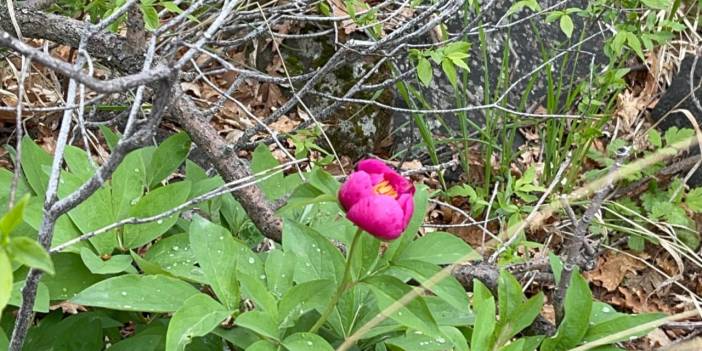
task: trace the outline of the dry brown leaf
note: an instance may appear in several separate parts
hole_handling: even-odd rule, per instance
[[[645,267],[643,263],[627,255],[612,252],[608,252],[598,259],[598,265],[596,269],[586,273],[586,277],[591,281],[597,283],[609,291],[614,291],[622,282],[627,273],[633,273],[635,276],[639,270]]]
[[[279,133],[289,133],[293,131],[301,122],[295,121],[284,115],[275,122],[270,124],[270,128]]]
[[[68,301],[63,301],[57,304],[53,305],[52,304],[49,308],[53,311],[54,310],[61,309],[64,314],[66,313],[71,314],[76,314],[80,312],[86,312],[87,310],[84,305],[75,304]]]

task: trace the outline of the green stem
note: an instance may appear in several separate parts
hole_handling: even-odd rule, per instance
[[[354,235],[351,245],[348,252],[343,276],[342,280],[338,286],[335,294],[317,322],[312,327],[309,332],[313,333],[317,332],[330,316],[334,308],[343,294],[352,284],[349,284],[353,254],[358,243],[362,233],[362,229],[359,228]]]

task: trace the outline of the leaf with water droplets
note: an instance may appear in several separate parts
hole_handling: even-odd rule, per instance
[[[284,339],[282,343],[285,348],[290,351],[333,351],[334,349],[328,342],[321,337],[315,334],[309,333],[296,333]]]
[[[279,333],[278,324],[275,316],[269,313],[255,310],[244,313],[235,319],[235,323],[239,326],[249,329],[265,337],[278,341],[280,336]]]
[[[180,280],[160,275],[136,275],[128,274],[107,279],[91,286],[81,292],[70,300],[71,302],[88,306],[101,307],[118,310],[149,312],[173,312],[179,309],[189,297],[199,293],[193,286]]]
[[[200,293],[189,297],[184,303],[182,307],[175,312],[169,323],[166,339],[166,350],[171,351],[180,351],[185,350],[186,346],[191,342],[192,338],[206,335],[216,328],[222,321],[228,317],[230,313],[220,304],[207,295]]]
[[[268,288],[272,293],[280,298],[292,287],[295,263],[295,256],[291,253],[284,252],[278,249],[276,249],[268,253],[265,266]]]
[[[340,281],[343,274],[344,260],[338,249],[331,244],[329,240],[313,229],[298,223],[287,219],[284,224],[283,246],[284,251],[292,253],[296,256],[295,273],[295,281],[300,283],[312,280],[325,279],[331,279],[335,282]]]
[[[190,247],[189,237],[187,233],[182,233],[169,236],[160,240],[151,247],[145,255],[144,258],[164,270],[175,276],[197,283],[206,284],[207,280],[204,275],[201,268],[196,265],[197,261]],[[176,246],[179,249],[175,250]]]
[[[239,290],[237,276],[237,266],[240,250],[234,239],[226,229],[199,216],[194,216],[190,228],[190,245],[197,260],[207,280],[219,299],[229,309],[237,309],[239,301]],[[220,241],[220,237],[225,238]]]
[[[162,142],[155,150],[148,168],[146,184],[152,189],[179,167],[185,159],[190,150],[191,140],[187,133],[181,132],[171,136]]]
[[[92,273],[99,274],[114,274],[122,272],[129,269],[131,267],[132,259],[129,255],[116,255],[112,256],[107,260],[103,260],[92,252],[93,251],[85,247],[81,249],[80,255],[85,265]]]

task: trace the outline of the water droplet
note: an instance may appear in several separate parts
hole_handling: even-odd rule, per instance
[[[308,261],[305,265],[307,267],[311,267],[311,265]]]
[[[312,244],[312,247],[316,247],[316,244]]]
[[[266,277],[266,276],[262,274],[261,276],[260,274],[260,279],[264,280]]]
[[[141,171],[137,168],[135,168],[134,171],[135,173],[139,173]]]
[[[415,331],[414,334],[421,335],[423,335],[423,332],[419,331]],[[397,314],[399,315],[402,313],[400,312]]]
[[[161,219],[159,219],[159,221],[158,219],[156,223],[159,224],[163,224],[163,220]]]
[[[132,306],[130,305],[123,305],[123,308],[128,309],[132,308]]]
[[[443,338],[440,337],[435,339],[436,342],[441,344],[447,341]]]
[[[171,253],[170,252],[169,257],[174,257],[174,255],[175,254]]]
[[[64,292],[67,292],[67,288],[63,287],[65,288],[62,288],[63,293]]]
[[[219,236],[219,240],[224,240],[224,236]]]
[[[285,274],[281,274],[281,277],[284,278],[287,276]]]
[[[222,254],[223,253],[222,250],[217,250],[217,254]]]
[[[140,198],[136,198],[132,200],[131,199],[130,204],[133,206],[137,204],[139,199]]]
[[[611,312],[610,308],[605,306],[605,307],[602,308],[602,312],[604,313],[608,313]]]
[[[178,265],[178,263],[176,262],[174,263],[173,263],[172,267],[174,267]]]
[[[248,261],[250,264],[254,264],[255,263],[255,259],[253,257],[249,257]]]
[[[171,249],[173,249],[173,251],[178,251],[180,248],[177,246],[175,246]]]
[[[122,296],[127,296],[127,292],[123,291],[121,293]]]
[[[190,259],[186,259],[186,263],[191,263],[191,260]]]
[[[400,316],[402,315],[402,312],[398,312],[397,315]]]
[[[62,179],[60,179],[60,184],[64,184],[64,180]]]
[[[316,249],[317,252],[321,252],[321,249],[319,248]]]
[[[310,346],[314,345],[313,344],[313,342],[309,341],[307,341],[307,345]]]

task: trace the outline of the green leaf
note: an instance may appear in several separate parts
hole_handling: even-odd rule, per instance
[[[641,2],[648,7],[652,9],[659,10],[667,10],[671,9],[672,4],[671,0],[642,0]]]
[[[1,238],[3,242],[12,232],[23,220],[24,212],[26,206],[30,198],[28,194],[20,199],[13,207],[0,218],[0,240]]]
[[[295,268],[295,281],[300,283],[312,280],[326,279],[330,279],[336,283],[340,281],[342,276],[345,262],[338,249],[331,244],[329,240],[313,229],[290,220],[285,220],[283,232],[283,247],[284,251],[293,253],[296,257]]]
[[[265,267],[268,288],[272,294],[279,298],[280,298],[293,286],[293,280],[295,264],[295,257],[292,253],[284,252],[280,250],[274,250],[269,252],[268,256],[266,260]]]
[[[402,255],[403,251],[412,243],[420,227],[423,225],[429,197],[428,188],[423,185],[417,185],[414,197],[414,212],[410,221],[406,229],[401,235],[401,237],[391,242],[390,245],[383,256],[384,259],[391,260],[397,255]]]
[[[0,248],[0,316],[4,308],[10,299],[12,293],[13,283],[13,272],[11,263],[7,254],[4,249]]]
[[[66,145],[64,152],[64,159],[71,173],[79,177],[82,181],[86,181],[91,178],[95,171],[95,166],[91,164],[87,153],[83,149],[70,145]]]
[[[702,212],[702,187],[697,187],[686,194],[685,199],[685,203],[689,209],[695,212]]]
[[[444,337],[431,337],[423,334],[419,334],[412,332],[410,332],[404,335],[390,338],[385,341],[386,344],[394,346],[402,350],[423,351],[439,351],[452,350],[451,346]]]
[[[81,250],[80,254],[83,261],[86,266],[92,273],[99,274],[114,274],[126,271],[131,267],[132,259],[129,255],[116,255],[112,256],[106,261],[94,254],[92,250],[84,247]]]
[[[246,351],[279,351],[279,349],[277,345],[273,344],[269,341],[265,340],[261,340],[259,341],[254,343],[248,347],[247,346]]]
[[[33,308],[34,312],[44,313],[48,313],[50,304],[50,296],[49,291],[47,286],[41,282],[39,282],[37,288],[37,292],[35,302]],[[14,282],[12,289],[12,293],[10,298],[7,304],[10,305],[20,307],[22,303],[23,297],[22,299],[21,289],[25,286],[25,281]]]
[[[293,287],[284,295],[279,304],[279,314],[281,322],[280,327],[283,328],[292,327],[299,317],[312,310],[315,309],[321,313],[334,294],[336,285],[332,280],[316,280],[304,282]]]
[[[279,337],[278,324],[275,317],[269,313],[257,310],[253,310],[244,313],[238,317],[237,317],[235,321],[237,325],[251,330],[267,338],[270,338],[279,342]]]
[[[130,210],[139,200],[143,193],[146,174],[146,169],[143,159],[143,150],[135,150],[126,155],[122,162],[116,169],[112,176],[111,183],[111,198],[114,219],[122,219],[128,217]]]
[[[660,313],[645,313],[647,314],[629,315],[624,315],[610,319],[601,323],[589,327],[586,334],[583,339],[583,342],[590,342],[637,326],[643,324],[665,317],[665,315]],[[639,333],[618,339],[611,342],[613,344],[621,341],[628,340],[631,336],[640,337],[647,334],[652,330],[644,330]]]
[[[658,148],[662,147],[662,138],[660,133],[657,129],[653,128],[647,132],[649,142],[657,149]]]
[[[514,317],[514,311],[527,300],[522,291],[522,288],[520,284],[513,275],[509,273],[506,269],[501,269],[498,281],[498,301],[500,317],[500,322],[507,322],[512,317]]]
[[[280,165],[279,163],[265,144],[262,143],[257,146],[252,155],[251,170],[254,174],[269,170]],[[276,200],[286,194],[283,172],[280,172],[267,178],[259,183],[261,189],[270,200]],[[267,174],[258,178],[267,177]]]
[[[472,325],[474,320],[473,312],[469,309],[457,309],[442,299],[436,296],[425,296],[424,299],[432,314],[437,322],[438,325],[443,326],[459,326]]]
[[[432,80],[433,76],[433,71],[430,62],[426,59],[421,56],[418,60],[417,69],[417,76],[421,83],[425,86],[429,86]]]
[[[460,260],[466,261],[479,259],[482,257],[476,252],[466,243],[461,239],[452,234],[444,232],[430,232],[409,244],[405,250],[397,258],[397,260],[415,260],[435,264],[451,264],[456,263]]]
[[[464,289],[460,283],[453,277],[447,277],[434,285],[429,289],[437,296],[441,298],[450,304],[455,308],[461,310],[467,310],[470,308],[468,299]],[[409,273],[410,276],[425,287],[430,278],[439,272],[441,268],[433,264],[427,263],[420,261],[398,261],[393,264]]]
[[[45,194],[49,176],[43,171],[43,167],[50,167],[52,163],[52,157],[34,142],[31,138],[25,136],[22,140],[21,146],[22,150],[22,159],[21,166],[24,174],[28,182],[34,193],[43,198],[44,194]]]
[[[589,318],[591,311],[593,300],[592,294],[585,279],[577,272],[573,272],[566,293],[564,307],[565,313],[564,318],[558,329],[556,335],[543,341],[541,351],[564,350],[569,349],[579,344],[582,340],[589,327]]]
[[[186,158],[189,152],[191,144],[190,138],[186,132],[181,132],[171,136],[163,141],[155,150],[148,167],[147,182],[149,188],[153,188],[170,175],[181,165]],[[158,23],[152,29],[158,27]]]
[[[140,4],[140,9],[142,13],[144,22],[147,29],[152,31],[158,28],[160,24],[157,10],[152,6],[145,6],[144,4]]]
[[[309,333],[297,333],[287,337],[282,343],[289,351],[333,351],[334,349],[328,342],[321,337],[315,334]]]
[[[569,15],[562,15],[560,18],[560,27],[563,32],[566,36],[566,37],[571,38],[573,33],[574,27],[574,25],[572,19]]]
[[[455,67],[451,59],[445,58],[441,63],[441,65],[442,69],[453,88],[456,89],[457,87],[457,75]]]
[[[266,289],[265,276],[254,277],[239,271],[239,278],[241,285],[242,295],[243,295],[251,299],[255,304],[258,309],[269,313],[273,316],[277,316],[278,312],[276,298]]]
[[[207,280],[200,266],[197,265],[197,261],[190,246],[190,239],[188,233],[182,233],[169,236],[158,241],[148,250],[144,257],[148,261],[159,266],[164,271],[178,277],[202,284],[207,284]]]
[[[488,289],[478,279],[473,279],[473,307],[475,315],[475,321],[470,345],[472,351],[485,351],[490,350],[493,341],[492,336],[496,323],[495,319],[496,313],[494,298]]]
[[[70,302],[88,306],[101,307],[118,310],[146,312],[174,312],[181,308],[185,301],[192,296],[199,293],[196,289],[189,284],[176,279],[160,275],[150,275],[146,276],[129,274],[108,279],[91,286],[72,298]]]
[[[642,50],[641,45],[641,44],[638,38],[634,33],[628,32],[627,33],[627,44],[642,60],[646,60]]]
[[[440,336],[440,332],[436,323],[424,300],[420,297],[416,297],[406,305],[401,307],[395,312],[389,315],[390,318],[399,323],[413,329],[419,330],[427,334],[434,336]],[[371,289],[376,298],[377,306],[381,311],[393,305],[405,295],[411,292],[413,289],[396,278],[388,276],[373,276],[362,282]]]
[[[511,339],[524,329],[531,325],[539,314],[543,306],[544,300],[544,296],[542,292],[540,292],[528,299],[525,303],[521,304],[509,315],[505,315],[506,322],[502,324],[502,312],[501,314],[498,341],[498,345],[502,345]]]
[[[34,240],[24,236],[10,238],[7,248],[9,256],[15,261],[32,268],[39,269],[52,275],[54,274],[54,266],[48,253],[39,243]]]
[[[200,266],[213,290],[225,306],[231,310],[237,309],[239,301],[239,290],[237,276],[237,262],[240,258],[239,251],[234,239],[230,233],[224,228],[208,221],[199,216],[195,216],[190,226],[190,244]]]
[[[84,265],[79,255],[68,253],[60,253],[51,255],[56,273],[52,276],[48,275],[44,275],[41,280],[49,289],[51,300],[66,300],[74,296],[81,291],[103,279],[105,276],[96,275],[92,274]]]
[[[225,319],[229,316],[229,312],[220,304],[207,295],[198,293],[185,300],[183,306],[175,312],[169,322],[166,340],[166,350],[171,351],[183,351],[194,337],[200,337],[208,334],[213,330]]]
[[[191,183],[187,181],[183,181],[164,186],[149,192],[129,211],[131,216],[141,218],[147,217],[159,214],[168,210],[186,201],[190,192]],[[143,245],[153,240],[163,234],[175,224],[178,218],[177,213],[163,219],[149,223],[136,225],[128,225],[124,227],[124,246],[127,248],[135,248]]]

